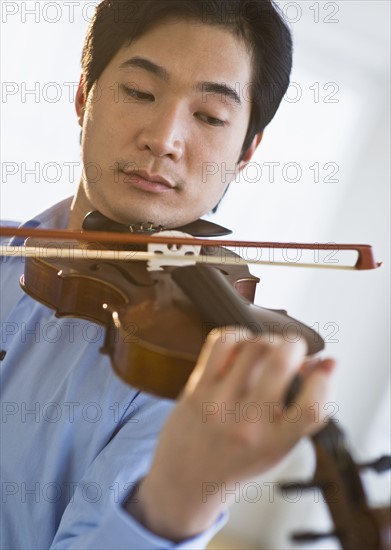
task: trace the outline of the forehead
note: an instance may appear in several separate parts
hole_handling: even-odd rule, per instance
[[[168,80],[176,78],[189,81],[206,80],[225,82],[231,84],[243,85],[251,80],[252,70],[252,61],[250,53],[244,41],[225,28],[194,21],[168,19],[155,25],[129,44],[121,48],[109,65],[111,69],[122,71],[128,69],[132,69],[131,65],[123,65],[127,58],[141,56],[166,69]]]

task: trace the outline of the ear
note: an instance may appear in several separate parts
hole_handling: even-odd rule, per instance
[[[247,150],[242,160],[238,163],[238,167],[239,171],[241,171],[251,159],[254,153],[261,141],[263,136],[263,130],[255,135],[253,140],[251,144]]]
[[[84,79],[83,74],[81,77],[76,95],[75,102],[75,107],[78,119],[78,122],[81,127],[83,126],[86,99],[84,93]]]

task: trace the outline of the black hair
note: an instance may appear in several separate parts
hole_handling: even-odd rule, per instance
[[[246,98],[252,102],[249,124],[239,160],[242,159],[257,133],[261,132],[273,118],[288,87],[292,63],[292,41],[290,32],[277,8],[271,0],[103,0],[98,6],[90,24],[85,41],[82,58],[83,77],[85,98],[119,49],[146,32],[154,25],[167,18],[171,18],[196,20],[205,24],[224,27],[244,41],[252,56],[253,62],[253,80],[251,84],[251,94]]]

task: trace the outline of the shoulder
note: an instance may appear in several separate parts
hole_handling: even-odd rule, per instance
[[[18,227],[22,224],[20,223],[22,222],[13,220],[5,219],[6,220],[0,219],[0,223],[1,227],[17,228]],[[5,237],[1,235],[0,236],[0,240],[2,241],[6,241],[10,239],[10,237]]]
[[[19,221],[11,220],[5,219],[7,220],[0,219],[0,223],[2,227],[17,227],[22,223]]]

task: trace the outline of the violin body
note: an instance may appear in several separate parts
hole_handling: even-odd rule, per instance
[[[203,344],[209,332],[217,327],[238,324],[246,331],[245,336],[251,339],[280,336],[293,340],[305,337],[309,355],[313,355],[325,347],[322,338],[313,330],[287,315],[285,311],[260,308],[252,303],[258,281],[244,265],[221,266],[218,262],[222,250],[216,247],[202,253],[216,256],[216,264],[194,265],[183,267],[164,266],[161,270],[149,271],[147,262],[131,260],[131,250],[128,261],[114,262],[88,259],[88,249],[84,260],[27,258],[21,285],[30,296],[56,311],[57,316],[77,317],[93,321],[106,327],[105,343],[102,352],[109,355],[115,372],[127,383],[144,391],[167,398],[176,398],[186,383],[195,365]],[[224,250],[224,256],[236,256],[232,251]]]
[[[129,247],[129,261],[102,261],[76,241],[66,244],[67,249],[85,250],[85,259],[72,259],[72,254],[66,259],[26,257],[25,272],[21,279],[22,288],[35,299],[55,310],[57,316],[79,317],[103,325],[106,329],[105,343],[101,351],[109,355],[115,372],[127,383],[144,391],[168,398],[176,398],[185,385],[194,367],[207,334],[217,327],[225,327],[228,332],[233,324],[245,331],[244,337],[251,340],[279,335],[291,342],[303,337],[306,341],[309,356],[315,355],[324,348],[324,341],[315,331],[287,315],[285,311],[261,308],[253,304],[256,285],[259,279],[251,275],[246,265],[227,265],[220,261],[221,256],[235,258],[235,254],[228,250],[215,247],[202,249],[203,255],[216,257],[216,263],[192,263],[179,267],[163,263],[157,269],[151,268],[147,261],[133,261]],[[330,537],[337,537],[343,550],[355,550],[360,547],[375,550],[391,550],[390,507],[371,509],[368,504],[359,474],[361,467],[372,467],[380,473],[391,467],[391,457],[383,457],[374,463],[357,466],[350,456],[342,430],[330,419],[323,429],[312,437],[316,458],[316,467],[313,480],[305,483],[289,483],[291,487],[310,488],[317,485],[321,490],[334,525],[334,531],[327,533],[296,533],[293,538],[298,542],[311,542]],[[296,377],[286,397],[287,404],[300,388],[300,378]],[[380,265],[371,260],[369,268],[360,253],[355,269],[373,268]],[[50,247],[50,243],[29,239],[25,246]]]

